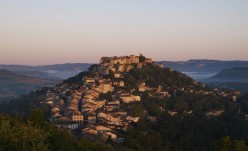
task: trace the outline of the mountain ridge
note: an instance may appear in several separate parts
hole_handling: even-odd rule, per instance
[[[159,62],[164,64],[164,66],[167,66],[172,68],[181,72],[208,72],[217,73],[224,69],[226,69],[236,67],[248,67],[248,61],[244,61],[238,60],[239,61],[217,60],[208,60],[204,59],[200,60],[194,59],[195,60],[181,61],[159,61]]]
[[[40,78],[51,80],[57,80],[66,79],[79,73],[79,72],[87,70],[88,68],[91,64],[85,63],[66,63],[64,64],[57,64],[51,65],[37,66],[19,65],[10,65],[0,64],[0,69],[6,69],[13,72],[19,73],[30,76],[34,76]]]
[[[198,80],[208,85],[215,87],[224,88],[234,90],[238,90],[242,93],[248,92],[248,67],[234,67],[236,68],[225,69],[215,75],[208,78]]]
[[[17,97],[21,95],[27,94],[31,91],[34,90],[47,86],[53,86],[59,82],[60,81],[54,80],[48,80],[35,77],[33,77],[17,73],[12,72],[5,69],[0,69],[0,101],[3,100],[8,100],[12,98],[13,97]]]
[[[234,67],[236,68],[226,69],[222,70],[221,72],[209,78],[204,80],[204,81],[209,82],[238,82],[242,83],[240,82],[246,82],[247,84],[248,80],[248,67]]]

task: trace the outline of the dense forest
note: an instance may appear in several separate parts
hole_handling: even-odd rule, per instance
[[[248,110],[248,94],[241,95],[236,102],[228,97],[224,97],[214,94],[209,94],[193,93],[187,90],[197,91],[200,90],[213,91],[214,89],[195,82],[189,77],[179,72],[166,68],[160,68],[151,64],[139,69],[135,68],[128,73],[124,75],[125,86],[124,89],[140,95],[143,101],[136,103],[132,103],[128,105],[123,105],[123,108],[128,108],[131,115],[144,117],[137,122],[130,125],[126,132],[118,133],[126,140],[122,143],[118,144],[109,139],[104,143],[94,142],[81,137],[77,137],[77,131],[70,132],[64,129],[58,129],[47,121],[50,113],[49,106],[40,103],[48,88],[44,88],[40,91],[32,92],[28,95],[12,101],[8,103],[1,103],[0,110],[2,113],[0,121],[0,150],[40,150],[63,150],[67,151],[72,150],[119,150],[128,151],[132,150],[149,151],[155,150],[174,151],[248,151],[248,122],[247,118]],[[170,97],[158,97],[151,96],[152,90],[143,92],[138,92],[138,83],[142,81],[146,82],[146,86],[153,87],[163,86],[169,92]],[[89,74],[88,72],[83,72],[78,75],[63,82],[70,84],[75,83],[80,84],[82,77]],[[205,116],[207,111],[220,108],[226,112],[216,117]],[[111,93],[99,96],[103,98],[111,99]],[[172,116],[167,112],[172,110],[178,113]],[[155,117],[156,120],[151,121],[147,117],[147,115]],[[192,114],[187,113],[192,110]]]

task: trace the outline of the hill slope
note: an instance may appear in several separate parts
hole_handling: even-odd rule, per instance
[[[91,64],[83,63],[68,63],[66,64],[58,64],[52,65],[38,66],[34,66],[16,65],[0,65],[0,69],[5,69],[16,73],[20,73],[26,75],[34,77],[43,78],[41,79],[55,80],[66,79],[75,75],[82,71],[86,71],[90,65]]]
[[[237,68],[225,69],[221,71],[221,72],[216,75],[205,80],[207,82],[248,82],[248,67],[235,67]]]
[[[146,151],[159,150],[178,151],[182,150],[189,151],[219,151],[222,145],[227,146],[219,140],[228,140],[222,137],[228,136],[232,137],[230,142],[234,147],[236,142],[245,146],[248,141],[248,136],[243,134],[248,134],[248,122],[245,117],[248,112],[247,97],[243,97],[237,101],[233,101],[233,98],[237,98],[239,94],[231,91],[219,90],[212,88],[196,82],[189,77],[177,71],[167,68],[162,68],[152,63],[139,62],[135,56],[119,57],[123,60],[133,58],[135,63],[123,64],[121,65],[115,62],[116,57],[107,58],[100,64],[92,67],[90,71],[81,73],[67,80],[53,88],[45,89],[33,93],[9,103],[0,106],[0,111],[7,111],[18,115],[21,113],[27,117],[31,112],[32,108],[42,108],[47,115],[47,119],[54,122],[62,117],[72,121],[69,113],[85,118],[84,123],[84,127],[79,127],[79,131],[71,131],[79,140],[88,139],[92,142],[98,142],[109,147],[107,150],[137,150]],[[92,150],[86,147],[94,147],[86,144],[84,150]],[[54,143],[48,139],[48,143]],[[103,128],[103,131],[96,128]],[[113,67],[111,68],[102,68],[104,67]]]
[[[220,72],[225,69],[228,69],[236,67],[248,67],[248,61],[230,61],[212,60],[207,60],[203,59],[201,60],[197,60],[179,61],[161,61],[164,65],[165,66],[169,67],[184,73],[196,80],[208,78]]]
[[[0,69],[0,99],[4,100],[12,97],[16,97],[20,95],[27,94],[29,91],[46,86],[53,86],[59,82],[57,81],[47,80],[39,78],[27,76],[26,75],[18,74],[8,71],[9,70]]]
[[[225,69],[223,70],[219,73],[209,78],[199,80],[202,82],[206,83],[206,84],[214,87],[223,88],[234,90],[238,90],[242,92],[243,93],[248,92],[248,67],[235,67],[237,68]]]
[[[204,60],[196,60],[180,61],[176,62],[172,61],[161,61],[164,65],[165,66],[170,67],[176,70],[183,72],[208,72],[217,73],[223,70],[223,69],[227,69],[237,67],[248,67],[248,61],[231,61],[213,60],[208,60],[202,59]]]

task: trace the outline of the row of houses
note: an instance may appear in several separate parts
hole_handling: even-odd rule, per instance
[[[98,65],[93,66],[92,71],[96,71],[103,75],[108,75],[110,71],[114,72],[116,77],[120,77],[120,73],[128,72],[136,66],[139,68],[140,68],[146,64],[150,63],[154,63],[153,62],[151,58],[146,58],[142,55],[138,56],[132,55],[128,56],[124,56],[120,57],[113,56],[115,57],[102,57],[100,60],[100,64]],[[144,60],[139,59],[141,58],[144,58]],[[162,64],[158,65],[161,66],[161,65]]]
[[[206,95],[211,95],[215,92],[201,89],[194,89],[190,87],[184,88],[165,87],[161,85],[157,87],[148,87],[144,81],[139,82],[137,92],[136,90],[127,92],[124,88],[125,84],[123,77],[129,70],[135,67],[141,67],[152,62],[152,60],[141,55],[137,56],[131,55],[132,56],[114,57],[102,57],[99,65],[93,65],[90,69],[91,74],[82,78],[82,84],[62,84],[50,90],[48,90],[44,102],[51,106],[51,116],[50,121],[55,123],[58,127],[62,127],[70,129],[82,128],[82,136],[92,137],[97,136],[102,137],[105,139],[110,137],[116,141],[120,140],[117,131],[125,131],[130,124],[138,122],[141,117],[133,117],[126,109],[121,107],[133,103],[142,102],[140,94],[143,92],[148,91],[150,96],[165,98],[163,97],[169,97],[172,95],[167,91],[171,90],[175,92],[180,91],[187,91],[191,93],[203,93]],[[225,111],[211,111],[205,114],[207,116],[218,116]],[[176,116],[177,112],[169,109],[168,113],[172,116]],[[156,117],[147,115],[147,119],[151,121],[156,121]],[[188,115],[192,114],[192,111],[185,111]],[[199,83],[194,83],[195,86],[199,87]],[[162,112],[166,110],[161,107]],[[158,65],[159,67],[163,67],[162,65]],[[110,79],[110,71],[112,76]],[[222,95],[227,93],[223,93]]]

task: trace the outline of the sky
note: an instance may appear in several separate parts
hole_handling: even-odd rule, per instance
[[[248,0],[0,0],[0,64],[44,65],[62,63],[98,63],[101,56],[117,56],[134,54],[138,55],[141,53],[157,61],[165,60],[176,61],[182,61],[192,59],[246,60],[248,60]]]

